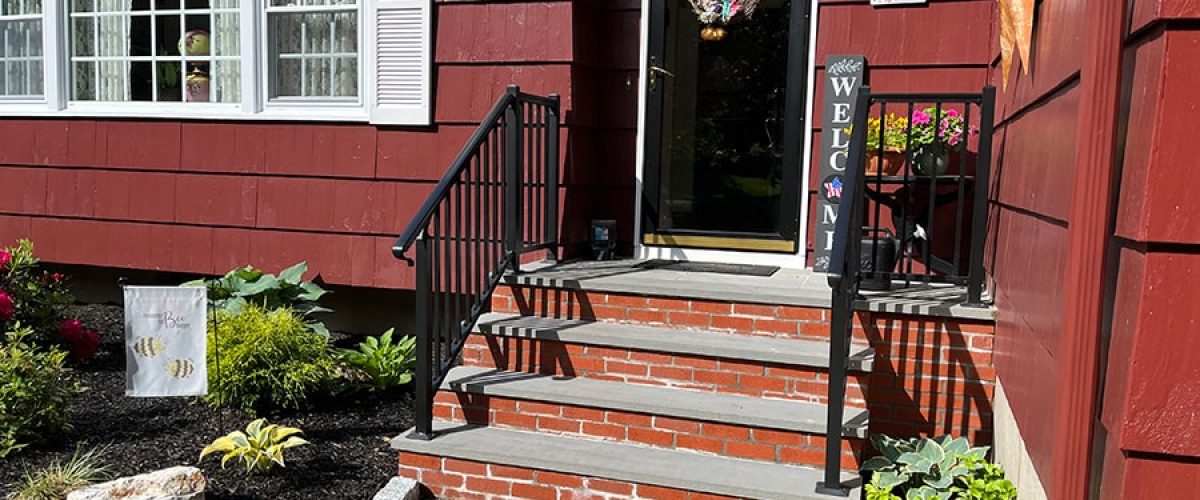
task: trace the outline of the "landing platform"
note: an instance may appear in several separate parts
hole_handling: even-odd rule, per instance
[[[809,307],[831,307],[831,297],[825,274],[806,269],[782,269],[767,277],[735,274],[659,269],[641,267],[643,260],[626,259],[607,261],[582,261],[563,263],[543,261],[525,264],[519,274],[506,276],[505,282],[511,285],[541,286],[602,292],[668,296],[684,298]],[[895,287],[888,292],[866,291],[856,306],[860,310],[987,321],[994,321],[995,307],[965,306],[967,291],[965,286],[914,283],[908,288]]]

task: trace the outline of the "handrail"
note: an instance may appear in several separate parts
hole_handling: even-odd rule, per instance
[[[433,439],[433,399],[450,369],[455,365],[477,319],[487,310],[493,291],[508,269],[517,270],[522,253],[543,249],[554,259],[558,246],[558,193],[560,105],[556,94],[545,97],[523,94],[516,85],[509,86],[468,140],[392,248],[394,256],[415,266],[415,324],[417,364],[414,375],[416,403],[414,439]],[[405,255],[415,247],[415,260]]]

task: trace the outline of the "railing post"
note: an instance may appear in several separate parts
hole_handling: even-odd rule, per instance
[[[521,250],[523,246],[523,237],[521,223],[521,209],[523,152],[522,147],[523,118],[522,107],[519,100],[520,90],[517,85],[511,85],[506,89],[509,98],[505,116],[504,164],[505,174],[505,197],[504,210],[506,251],[511,259],[511,268],[513,272],[519,272]]]
[[[559,166],[560,126],[560,110],[561,102],[558,94],[550,94],[549,117],[547,121],[546,174],[546,208],[544,227],[545,231],[544,240],[552,246],[548,250],[548,259],[557,261],[558,243],[558,226]]]
[[[433,410],[433,379],[432,338],[430,311],[432,289],[430,245],[427,232],[423,232],[416,238],[416,284],[416,312],[415,316],[416,354],[417,363],[415,377],[415,430],[407,437],[420,440],[429,440],[434,437],[432,428]]]
[[[986,271],[984,267],[984,250],[987,232],[988,206],[990,191],[990,167],[992,152],[993,126],[995,102],[995,86],[986,86],[983,90],[981,100],[980,135],[975,178],[975,189],[973,202],[970,267],[968,279],[968,305],[982,306],[982,296]]]

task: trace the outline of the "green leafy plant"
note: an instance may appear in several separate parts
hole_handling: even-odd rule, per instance
[[[1007,500],[1016,498],[1015,488],[1005,479],[1002,468],[986,461],[988,447],[971,447],[965,438],[942,437],[934,439],[927,438],[897,439],[885,436],[872,436],[872,442],[881,455],[870,459],[863,464],[863,470],[873,472],[872,480],[865,486],[866,500],[933,500],[966,499]],[[994,496],[969,496],[978,494]]]
[[[57,343],[56,334],[63,319],[62,311],[65,306],[74,303],[74,298],[68,290],[65,277],[57,273],[50,273],[42,269],[34,251],[33,243],[23,239],[14,246],[0,248],[0,326],[4,326],[19,323],[31,329],[33,338],[40,343]]]
[[[238,408],[252,414],[258,408],[300,408],[310,396],[326,388],[336,372],[336,365],[330,352],[327,338],[311,331],[297,315],[287,308],[268,311],[256,305],[247,305],[239,314],[217,311],[218,319],[210,323],[208,335],[208,372],[211,376],[208,399],[212,405]]]
[[[26,341],[31,334],[31,329],[16,324],[12,331],[6,332],[6,342],[0,345],[0,459],[30,444],[43,442],[60,435],[70,430],[70,421],[67,405],[68,399],[82,391],[78,383],[72,380],[69,369],[65,367],[66,353],[55,347],[41,348]]]
[[[329,292],[313,282],[301,279],[308,268],[307,262],[301,262],[274,275],[249,266],[232,270],[220,278],[194,280],[180,286],[206,286],[208,298],[216,309],[238,315],[250,303],[267,310],[288,308],[305,319],[305,324],[313,331],[328,337],[330,332],[323,323],[310,317],[315,314],[333,312],[328,308],[319,305],[318,301]]]
[[[104,463],[104,456],[107,452],[107,447],[94,448],[85,452],[78,446],[70,459],[65,463],[55,460],[46,468],[25,473],[17,484],[10,485],[11,492],[6,496],[7,500],[59,500],[67,496],[72,491],[109,478],[108,468]]]
[[[369,337],[358,345],[358,349],[340,349],[336,355],[347,368],[350,376],[355,383],[380,391],[409,383],[412,379],[415,362],[415,337],[410,336],[402,338],[397,342],[393,342],[394,329],[390,329],[378,337]]]
[[[216,440],[201,451],[200,460],[211,453],[224,453],[221,462],[222,468],[232,459],[240,459],[246,467],[247,473],[261,473],[267,471],[276,464],[284,466],[284,450],[310,443],[296,435],[303,432],[299,429],[271,424],[267,425],[265,419],[257,419],[248,424],[245,431],[234,431]]]

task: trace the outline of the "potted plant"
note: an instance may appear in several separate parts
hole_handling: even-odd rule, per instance
[[[719,41],[725,37],[726,32],[723,26],[741,20],[750,18],[757,8],[759,0],[689,0],[694,12],[698,18],[705,26],[701,29],[700,36],[704,41]]]
[[[968,132],[964,119],[956,109],[939,109],[934,106],[921,110],[914,111],[910,121],[912,128],[911,157],[914,172],[920,175],[942,175],[948,170],[950,153],[961,151]]]
[[[877,118],[869,118],[866,142],[867,149],[866,174],[871,175],[894,175],[902,169],[906,158],[904,154],[906,143],[906,131],[909,125],[909,120],[893,113],[888,113],[883,119]]]

